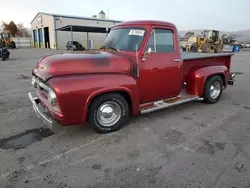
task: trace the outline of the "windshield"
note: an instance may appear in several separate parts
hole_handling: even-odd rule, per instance
[[[2,33],[2,38],[10,38],[10,34],[6,33]]]
[[[76,41],[73,41],[74,46],[75,45],[79,45],[80,43]]]
[[[136,50],[136,44],[137,46],[137,51],[138,51],[140,47],[144,37],[145,33],[145,29],[141,28],[119,28],[115,29],[112,29],[108,35],[108,36],[105,41],[103,47],[111,47],[124,51],[128,51],[135,52]]]

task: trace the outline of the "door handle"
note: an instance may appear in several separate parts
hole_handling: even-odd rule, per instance
[[[174,59],[173,62],[181,62],[181,59]]]

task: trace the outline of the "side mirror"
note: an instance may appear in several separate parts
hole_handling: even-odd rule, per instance
[[[150,46],[147,51],[146,50],[145,54],[151,54],[152,50]]]
[[[147,60],[146,59],[146,54],[151,54],[152,52],[152,48],[150,46],[147,50],[147,51],[144,52],[142,60],[143,61]]]

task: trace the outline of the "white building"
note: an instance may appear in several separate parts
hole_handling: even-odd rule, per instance
[[[84,45],[86,49],[89,48],[99,48],[103,43],[110,28],[115,25],[122,22],[122,21],[107,19],[104,12],[102,10],[97,17],[95,14],[93,17],[80,17],[74,16],[45,13],[39,12],[31,22],[32,35],[33,39],[33,43],[34,47],[41,48],[66,49],[66,43],[72,40],[77,41]]]

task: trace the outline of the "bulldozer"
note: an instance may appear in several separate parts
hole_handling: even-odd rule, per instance
[[[219,36],[219,31],[215,30],[204,30],[200,35],[193,37],[192,36],[193,43],[190,48],[190,51],[193,52],[197,52],[202,51],[200,52],[207,53],[213,51],[214,53],[218,53],[222,51],[224,47],[223,42],[223,41]]]
[[[11,38],[10,33],[0,33],[0,42],[1,46],[9,48],[16,48],[16,44],[15,43]]]
[[[239,41],[237,40],[235,35],[231,35],[223,34],[221,37],[223,41],[223,44],[228,45],[240,44],[239,43]]]

